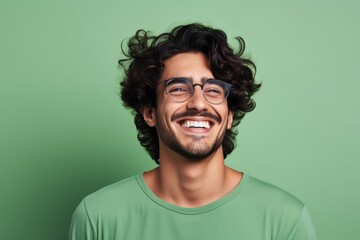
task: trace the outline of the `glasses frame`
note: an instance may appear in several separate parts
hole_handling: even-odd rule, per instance
[[[211,104],[216,105],[223,103],[227,98],[230,92],[230,90],[232,86],[232,84],[226,82],[221,80],[210,78],[208,79],[202,84],[197,83],[193,84],[189,78],[183,77],[175,77],[159,82],[156,87],[156,89],[159,85],[163,84],[164,85],[164,89],[167,94],[171,100],[175,101],[173,102],[181,103],[186,101],[192,97],[195,91],[195,86],[200,86],[204,99]],[[168,84],[172,81],[176,80],[177,79],[183,79],[187,81],[192,88],[189,96],[185,99],[180,101],[173,98],[169,93],[167,89]],[[210,81],[218,81],[222,83],[218,85],[224,84],[223,85],[225,86],[225,93],[226,93],[223,100],[220,102],[212,103],[214,102],[209,101],[204,93],[203,88],[206,83]]]

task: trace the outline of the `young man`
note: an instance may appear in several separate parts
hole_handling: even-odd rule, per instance
[[[198,24],[192,24],[177,27],[170,32],[150,37],[146,31],[139,31],[129,40],[127,58],[118,62],[125,68],[126,77],[122,83],[122,98],[124,105],[134,111],[139,141],[159,165],[157,168],[106,187],[84,198],[74,213],[70,233],[70,240],[99,239],[103,240],[138,239],[225,240],[229,239],[280,240],[315,240],[316,236],[307,210],[303,203],[285,191],[230,168],[224,164],[225,157],[233,150],[236,133],[235,127],[239,124],[245,113],[254,109],[255,104],[251,97],[261,86],[254,81],[255,64],[241,56],[244,50],[244,43],[241,38],[237,38],[240,47],[237,54],[229,47],[225,33],[220,30]]]

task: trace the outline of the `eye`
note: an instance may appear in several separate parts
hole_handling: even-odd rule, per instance
[[[221,89],[213,88],[208,88],[207,90],[206,88],[206,93],[217,93],[219,94],[223,91]]]
[[[186,84],[176,83],[169,83],[167,87],[167,92],[171,95],[177,95],[188,94],[190,92],[189,88]]]
[[[222,96],[224,93],[224,91],[222,87],[218,85],[214,84],[209,84],[211,85],[206,85],[206,88],[204,88],[204,94],[208,96],[215,97]]]

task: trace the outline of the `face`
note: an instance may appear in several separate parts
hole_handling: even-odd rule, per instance
[[[156,109],[145,109],[143,112],[144,120],[151,126],[156,127],[159,139],[160,157],[166,152],[174,152],[190,160],[197,160],[202,159],[218,151],[222,152],[222,144],[226,129],[230,129],[232,125],[232,118],[233,114],[228,110],[227,101],[215,105],[207,102],[202,93],[201,87],[196,85],[192,96],[184,102],[174,102],[167,94],[165,90],[164,84],[160,84],[157,89],[157,104]],[[165,66],[160,82],[175,77],[185,77],[191,80],[193,84],[203,84],[205,80],[214,77],[209,67],[209,63],[202,53],[192,53],[180,53],[168,59],[164,62]]]

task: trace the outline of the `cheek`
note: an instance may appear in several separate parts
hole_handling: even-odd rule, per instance
[[[156,113],[157,123],[162,125],[163,126],[168,126],[170,123],[171,125],[171,120],[170,120],[175,111],[173,106],[170,105],[172,104],[159,104],[157,107]]]

